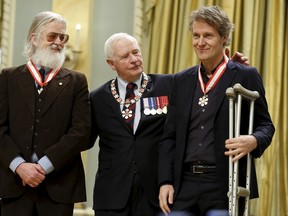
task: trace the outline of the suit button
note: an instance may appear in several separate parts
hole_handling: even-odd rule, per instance
[[[31,148],[31,146],[30,145],[26,145],[26,147],[29,151]]]
[[[34,130],[34,126],[32,126],[31,125],[30,130]]]
[[[39,123],[41,121],[38,119],[36,119],[36,122]]]
[[[39,145],[34,145],[33,147],[35,150],[38,146]]]
[[[35,134],[33,135],[38,136],[38,133],[36,132],[33,133]]]

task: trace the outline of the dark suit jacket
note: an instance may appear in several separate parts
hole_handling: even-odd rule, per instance
[[[218,98],[214,105],[215,112],[214,127],[214,139],[216,158],[217,172],[222,188],[223,196],[227,196],[228,188],[228,157],[224,155],[225,149],[225,141],[229,136],[229,104],[225,93],[227,88],[239,83],[249,90],[254,90],[259,92],[260,96],[255,102],[254,129],[253,135],[257,138],[258,146],[251,154],[254,157],[260,157],[269,145],[275,130],[270,118],[269,114],[262,81],[256,69],[251,67],[247,67],[240,64],[229,61],[227,68],[220,80],[217,87],[212,90]],[[175,193],[176,197],[181,185],[181,176],[186,145],[187,144],[189,121],[192,110],[192,104],[195,87],[198,80],[198,65],[177,74],[174,80],[168,108],[167,120],[164,129],[164,134],[161,140],[159,152],[159,184],[170,182],[174,185]],[[242,100],[241,134],[248,134],[249,105],[248,101]],[[252,161],[251,182],[251,197],[257,197],[258,193],[257,186],[254,163]],[[245,167],[242,163],[246,163],[246,157],[240,160],[240,177],[239,181],[243,184],[243,178],[246,174]]]
[[[12,172],[9,168],[11,161],[18,155],[22,156],[27,162],[31,161],[31,155],[34,150],[39,159],[45,155],[49,158],[56,170],[47,175],[43,183],[52,199],[57,202],[66,203],[85,201],[86,197],[84,173],[80,152],[88,147],[91,123],[89,96],[87,85],[86,77],[82,74],[62,68],[59,72],[49,83],[41,94],[46,90],[46,95],[39,119],[37,119],[37,131],[35,131],[35,111],[35,103],[36,91],[35,82],[32,77],[26,66],[22,65],[23,66],[3,69],[0,76],[0,171],[0,197],[4,198],[8,198],[20,196],[25,190],[22,184],[20,177]],[[37,139],[38,145],[32,150],[32,138]]]
[[[141,182],[145,194],[154,206],[158,205],[157,167],[158,159],[158,146],[166,116],[165,114],[147,116],[143,114],[143,105],[141,109],[141,118],[137,129],[134,135],[122,117],[119,104],[111,94],[110,86],[111,80],[105,84],[92,92],[90,96],[92,109],[92,129],[91,144],[92,146],[99,135],[99,146],[100,148],[98,169],[95,182],[94,193],[94,210],[113,209],[119,209],[124,207],[128,200],[133,180],[134,172],[138,172],[140,176]],[[142,97],[168,96],[169,90],[171,86],[172,76],[168,75],[149,75],[149,79],[147,87]]]

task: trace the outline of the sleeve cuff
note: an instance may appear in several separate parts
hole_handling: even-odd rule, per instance
[[[22,163],[27,162],[20,156],[18,156],[10,163],[9,168],[15,173],[16,168]]]
[[[47,156],[43,156],[38,162],[39,165],[45,170],[46,174],[48,174],[52,172],[55,168]]]

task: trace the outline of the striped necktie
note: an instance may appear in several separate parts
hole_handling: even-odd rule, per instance
[[[126,87],[126,93],[125,100],[125,104],[124,104],[122,113],[124,114],[123,116],[126,122],[126,124],[127,122],[132,130],[133,130],[133,128],[135,113],[136,103],[134,99],[135,99],[135,95],[134,90],[137,85],[134,83],[128,83]],[[129,103],[126,103],[127,102]]]

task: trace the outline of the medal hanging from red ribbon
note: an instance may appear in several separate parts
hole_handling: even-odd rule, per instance
[[[42,78],[40,73],[37,68],[31,60],[29,60],[26,65],[32,76],[38,85],[42,87],[47,85],[52,79],[59,71],[61,67],[60,67],[56,69],[52,69],[48,72],[46,77],[45,80],[42,81]]]
[[[199,98],[199,100],[198,104],[203,107],[203,106],[207,105],[209,101],[207,93],[215,87],[218,82],[225,71],[228,61],[229,60],[227,56],[225,54],[224,57],[224,61],[218,66],[216,70],[211,77],[206,85],[204,84],[202,76],[200,69],[201,69],[201,64],[199,65],[198,72],[198,81],[199,79],[201,89],[203,93],[203,96]]]

